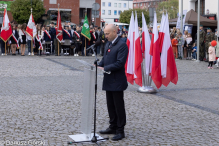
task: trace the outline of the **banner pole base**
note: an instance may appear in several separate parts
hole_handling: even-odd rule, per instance
[[[143,87],[139,87],[137,91],[141,93],[153,94],[157,93],[157,91],[154,87],[150,86],[141,86]]]

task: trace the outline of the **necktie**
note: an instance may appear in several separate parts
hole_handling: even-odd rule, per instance
[[[109,48],[113,47],[112,46],[112,42],[109,43]]]

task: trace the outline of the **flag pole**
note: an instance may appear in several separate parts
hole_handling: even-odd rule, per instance
[[[59,55],[59,43],[61,42],[57,41],[58,43],[58,57]],[[59,10],[59,6],[60,4],[58,2],[58,13],[60,13]],[[57,29],[58,31],[58,28]]]
[[[33,37],[31,35],[31,53],[33,56]],[[31,16],[32,14],[32,7],[31,9]]]
[[[85,38],[85,44],[84,53],[86,57],[86,36]]]
[[[5,43],[5,55],[7,55],[6,52],[6,47],[7,43],[6,45],[7,40]]]

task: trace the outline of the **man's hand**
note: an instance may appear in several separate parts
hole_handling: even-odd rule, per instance
[[[104,71],[104,68],[102,67],[97,67],[100,69],[103,71]]]
[[[76,40],[79,41],[79,39]]]
[[[102,40],[103,43],[106,43],[104,42],[106,41]]]
[[[92,42],[95,43],[95,41]]]

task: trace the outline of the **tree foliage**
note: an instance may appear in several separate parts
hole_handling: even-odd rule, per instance
[[[11,5],[11,12],[15,21],[16,21],[20,24],[24,23],[28,23],[29,18],[31,13],[31,0],[15,0]],[[32,4],[33,12],[32,10],[33,17],[36,23],[41,18],[42,14],[45,14],[45,10],[43,5],[43,1],[41,0],[32,0]]]
[[[142,11],[144,15],[146,20],[147,24],[149,24],[149,20],[150,20],[149,16],[149,12],[145,10],[141,9],[128,9],[130,10],[126,10],[120,13],[120,17],[119,19],[121,23],[125,23],[129,24],[130,22],[132,12],[133,12],[135,17],[135,11],[137,12],[138,24],[141,28],[142,26]]]
[[[160,2],[156,10],[157,14],[158,23],[159,22],[161,21],[162,13],[167,11],[168,13],[169,19],[172,19],[177,18],[177,14],[179,10],[179,0],[170,0],[166,1]]]

